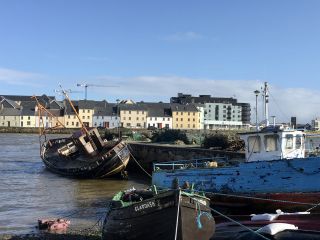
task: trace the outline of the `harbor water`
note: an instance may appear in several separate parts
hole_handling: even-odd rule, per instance
[[[143,188],[147,187],[148,182],[140,178],[135,178],[129,177],[129,180],[109,179],[98,180],[82,179],[72,179],[59,176],[46,170],[39,155],[39,139],[37,135],[33,134],[0,134],[0,234],[25,234],[37,232],[36,226],[38,218],[61,218],[65,217],[71,221],[70,229],[76,231],[84,229],[94,225],[99,219],[104,217],[108,202],[116,192],[133,187],[138,188]]]

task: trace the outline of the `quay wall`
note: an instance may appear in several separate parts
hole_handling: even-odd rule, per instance
[[[244,159],[245,154],[241,152],[235,152],[219,150],[203,149],[199,147],[184,146],[180,146],[165,144],[142,143],[134,142],[130,142],[129,145],[132,154],[134,158],[138,161],[140,165],[150,173],[152,173],[153,163],[159,163],[168,161],[185,160],[204,158],[211,158],[214,160],[215,157],[227,157],[229,160]],[[131,159],[129,168],[136,168],[135,163],[133,159]]]

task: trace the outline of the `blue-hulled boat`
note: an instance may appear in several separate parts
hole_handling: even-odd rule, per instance
[[[269,126],[266,115],[266,127],[259,131],[244,133],[240,134],[240,138],[245,142],[245,159],[240,159],[236,161],[222,161],[219,159],[209,159],[192,161],[172,162],[154,164],[154,170],[152,178],[152,184],[163,187],[169,188],[173,179],[178,179],[181,186],[187,183],[193,183],[196,190],[204,191],[215,194],[215,203],[221,202],[221,204],[239,207],[249,207],[255,203],[263,203],[263,209],[273,211],[278,208],[291,210],[298,209],[306,209],[314,204],[318,204],[320,200],[320,157],[306,157],[305,152],[305,140],[306,136],[304,132],[275,125]],[[267,86],[265,85],[264,95],[267,104]],[[238,196],[248,196],[248,198],[242,198],[243,202]],[[262,199],[271,199],[268,204]],[[266,206],[272,206],[269,210]]]

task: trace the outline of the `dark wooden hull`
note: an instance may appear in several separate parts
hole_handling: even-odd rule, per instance
[[[202,229],[198,229],[196,218],[198,213],[196,208],[200,209],[193,200],[186,196],[181,195],[180,200],[179,199],[179,191],[168,191],[163,193],[160,193],[154,197],[131,205],[126,207],[116,208],[111,206],[104,223],[103,232],[103,240],[127,240],[142,239],[165,240],[183,240],[206,239],[210,239],[214,232],[215,224],[213,217],[209,218],[205,215],[201,216]],[[206,201],[207,207],[200,204],[202,212],[210,213],[209,202]],[[177,233],[176,230],[177,214],[178,216],[178,220]]]
[[[41,157],[47,169],[53,172],[64,176],[76,178],[103,178],[113,176],[118,174],[125,169],[130,157],[130,153],[126,144],[122,140],[111,145],[109,145],[100,150],[98,154],[94,156],[90,156],[82,151],[80,151],[73,155],[67,157],[58,153],[58,149],[62,146],[74,140],[71,138],[62,138],[60,139],[52,139],[45,142],[41,149]]]
[[[258,213],[263,213],[267,212],[274,213],[277,209],[281,209],[283,211],[290,212],[305,211],[310,208],[319,203],[320,196],[320,192],[313,193],[278,193],[256,194],[246,195],[243,197],[240,195],[236,196],[228,195],[210,194],[207,196],[211,198],[213,207],[218,208],[223,211],[227,211],[227,213],[232,214],[249,214],[253,212]],[[315,213],[320,213],[320,205],[312,210]]]

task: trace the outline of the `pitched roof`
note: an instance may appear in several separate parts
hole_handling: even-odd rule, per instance
[[[0,116],[19,116],[21,115],[21,111],[20,109],[10,108],[5,108],[1,110],[0,111]]]
[[[171,104],[171,109],[173,113],[173,111],[184,112],[199,112],[199,111],[195,105],[191,104],[182,105],[180,104]]]
[[[95,107],[94,110],[94,116],[117,116],[117,108],[116,104],[107,104],[103,107]]]
[[[35,114],[35,110],[36,102],[34,101],[25,101],[21,102],[22,109],[21,114],[23,116],[34,116]]]

